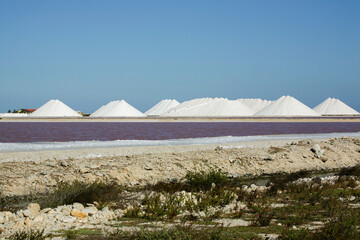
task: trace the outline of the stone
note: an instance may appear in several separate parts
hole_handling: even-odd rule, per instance
[[[73,206],[74,211],[75,210],[79,210],[80,211],[84,209],[84,206],[80,203],[74,203]]]
[[[40,222],[44,221],[44,218],[40,215],[36,217],[35,217],[33,221],[34,222]]]
[[[32,224],[30,219],[28,218],[27,217],[24,221],[24,224],[27,226],[31,226]]]
[[[32,203],[30,204],[29,204],[27,208],[23,213],[25,217],[29,217],[29,218],[33,219],[40,214],[40,205],[37,203]]]
[[[98,213],[98,209],[97,208],[92,206],[93,207],[88,207],[82,210],[82,212],[88,214],[88,216],[90,216],[94,215]]]
[[[311,149],[312,152],[315,153],[315,154],[317,158],[321,158],[323,155],[325,151],[321,149],[319,144],[315,144]]]
[[[5,223],[6,219],[4,215],[0,213],[0,224],[1,224]]]
[[[56,167],[56,163],[54,162],[48,162],[44,164],[47,166],[54,167]]]
[[[61,161],[60,166],[64,167],[68,167],[69,165],[66,161],[62,160],[64,161]]]
[[[39,212],[43,213],[47,213],[51,211],[53,209],[49,208],[44,208],[46,209],[43,209]]]
[[[150,166],[146,166],[148,165],[144,166],[144,169],[146,170],[150,170],[154,169]]]
[[[262,159],[265,161],[273,161],[274,159],[269,155],[265,155],[267,156],[263,156]]]
[[[74,210],[70,212],[71,216],[78,218],[85,218],[89,215],[88,214],[81,211],[75,210]]]
[[[63,217],[61,220],[62,222],[67,223],[74,223],[75,222],[77,218],[73,216],[68,216],[70,217]]]
[[[222,219],[217,219],[213,221],[217,223],[218,223],[224,226],[229,227],[246,226],[248,226],[252,223],[241,219],[228,219],[224,218]]]

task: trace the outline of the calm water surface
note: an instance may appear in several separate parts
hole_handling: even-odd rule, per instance
[[[56,142],[79,141],[86,141],[97,140],[101,141],[122,140],[158,140],[188,138],[214,137],[225,136],[249,136],[262,135],[285,134],[333,133],[340,132],[360,132],[360,123],[356,122],[330,122],[326,123],[306,122],[203,122],[120,122],[105,123],[101,122],[92,123],[74,122],[4,122],[0,124],[0,142],[6,143],[27,142]]]

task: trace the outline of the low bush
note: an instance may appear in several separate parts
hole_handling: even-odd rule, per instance
[[[211,169],[211,170],[207,172],[203,171],[199,172],[188,172],[186,175],[186,182],[192,191],[205,191],[210,190],[213,184],[217,187],[221,187],[226,185],[229,181],[227,177],[221,170],[217,170]]]
[[[11,240],[45,240],[47,236],[44,234],[44,230],[30,230],[28,231],[19,231],[13,234],[8,238]]]
[[[108,202],[113,201],[119,198],[119,195],[122,191],[122,187],[114,183],[106,183],[99,181],[95,181],[92,183],[87,183],[76,180],[72,183],[64,182],[58,182],[55,190],[51,194],[45,195],[38,200],[39,203],[42,208],[51,207],[56,207],[60,205],[71,204],[76,202],[84,204],[96,202],[100,202],[103,208]]]

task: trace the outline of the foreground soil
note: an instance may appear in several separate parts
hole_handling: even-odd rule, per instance
[[[360,207],[360,138],[341,137],[333,139],[244,143],[240,145],[235,144],[165,147],[146,147],[122,149],[101,149],[101,157],[95,154],[98,150],[60,151],[2,154],[0,166],[0,239],[43,239],[47,238],[60,239],[215,239],[291,239],[360,239],[359,225]],[[315,173],[328,173],[341,170],[340,176],[311,175]],[[265,185],[260,181],[270,174],[271,180]],[[251,177],[257,184],[247,182]],[[92,153],[84,158],[86,151]]]
[[[360,163],[360,138],[351,138],[345,137],[339,138],[319,140],[284,141],[270,142],[258,142],[239,145],[234,144],[193,146],[146,147],[113,149],[39,152],[15,153],[0,153],[0,190],[3,195],[21,195],[53,189],[59,181],[70,182],[76,180],[91,182],[97,179],[106,182],[115,182],[119,184],[129,186],[144,185],[161,181],[171,181],[183,178],[190,171],[205,171],[211,169],[220,169],[231,177],[252,176],[258,176],[268,174],[297,172],[301,170],[314,171],[331,171],[356,165]]]

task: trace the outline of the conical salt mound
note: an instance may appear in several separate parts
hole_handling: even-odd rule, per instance
[[[277,100],[261,110],[254,115],[259,116],[320,116],[320,114],[316,112],[302,103],[296,99],[290,96],[283,96]]]
[[[102,107],[89,116],[92,117],[144,117],[147,115],[145,115],[135,108],[129,104],[124,100],[120,100],[122,101],[113,101]]]
[[[108,110],[112,108],[111,107],[115,105],[118,101],[112,101],[108,103],[109,104],[104,105],[97,110],[89,116],[94,117],[99,117],[103,116],[105,112],[110,111]]]
[[[182,104],[166,113],[162,116],[174,116],[195,117],[225,117],[246,116],[250,116],[254,114],[254,112],[241,102],[237,101],[232,101],[227,99],[221,98],[210,99],[206,98],[207,99],[198,99],[192,100],[191,99],[192,103],[186,102],[185,101],[183,107],[180,107]]]
[[[165,99],[163,100],[162,100],[147,111],[145,113],[146,115],[151,116],[159,116],[172,109],[180,104],[177,100],[173,99]]]
[[[329,98],[314,108],[312,109],[314,110],[322,115],[357,115],[360,113],[355,110],[344,103],[338,99],[333,98]]]
[[[50,100],[28,116],[33,117],[81,117],[81,115],[80,114],[69,107],[62,102],[58,100]]]
[[[263,100],[259,98],[253,98],[255,99],[250,98],[248,99],[238,99],[238,100],[247,106],[255,112],[257,112],[261,110],[265,107],[272,103],[274,101],[264,100]]]

